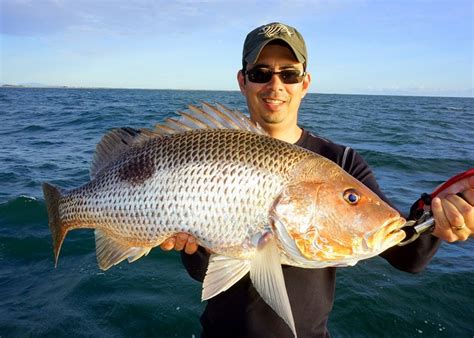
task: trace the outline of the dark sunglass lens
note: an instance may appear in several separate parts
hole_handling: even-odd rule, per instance
[[[294,70],[285,70],[280,73],[280,77],[282,81],[283,82],[287,84],[293,84],[301,82],[303,76],[301,75],[300,71]]]
[[[248,71],[248,77],[251,82],[260,83],[264,83],[269,82],[273,74],[271,70],[259,69],[253,69]]]
[[[265,69],[257,68],[246,71],[247,75],[250,82],[259,83],[265,83],[269,82],[274,74],[278,74],[282,82],[286,84],[293,84],[301,82],[303,78],[299,70],[284,70],[280,72],[274,72],[269,69]]]

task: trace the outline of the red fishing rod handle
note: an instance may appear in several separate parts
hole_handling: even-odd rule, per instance
[[[474,168],[471,168],[464,172],[454,176],[440,186],[432,193],[431,194],[431,198],[435,197],[441,192],[448,188],[455,183],[463,179],[467,178],[471,176],[474,176]]]

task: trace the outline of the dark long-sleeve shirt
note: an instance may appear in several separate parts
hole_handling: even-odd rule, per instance
[[[202,331],[202,337],[294,337],[288,326],[262,299],[252,285],[248,274],[229,289],[210,299],[201,317]],[[286,286],[295,322],[298,337],[328,337],[327,320],[333,305],[335,288],[336,268],[306,269],[284,265],[282,267]],[[381,191],[373,174],[365,160],[352,148],[342,146],[312,134],[304,130],[301,137],[296,144],[332,160],[354,177],[363,183],[389,204],[394,206]],[[422,270],[430,260],[438,248],[440,241],[427,233],[414,242],[404,247],[396,246],[380,254],[391,264],[401,270],[414,273]],[[202,282],[205,276],[210,255],[201,246],[198,251],[192,255],[182,254],[183,263],[191,277]]]

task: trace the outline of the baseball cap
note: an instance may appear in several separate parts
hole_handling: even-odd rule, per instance
[[[250,32],[247,36],[244,43],[242,59],[243,65],[250,63],[255,64],[263,48],[270,42],[276,40],[282,40],[288,45],[295,55],[297,60],[303,64],[307,63],[307,52],[304,40],[301,34],[293,27],[278,22],[274,22],[259,27]]]

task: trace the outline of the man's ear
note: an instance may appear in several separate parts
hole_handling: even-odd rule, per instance
[[[242,70],[239,70],[237,74],[237,79],[241,93],[244,95],[245,95],[245,78],[243,73]]]
[[[311,75],[308,73],[307,73],[303,81],[303,86],[302,99],[305,96],[309,88],[311,81]]]

